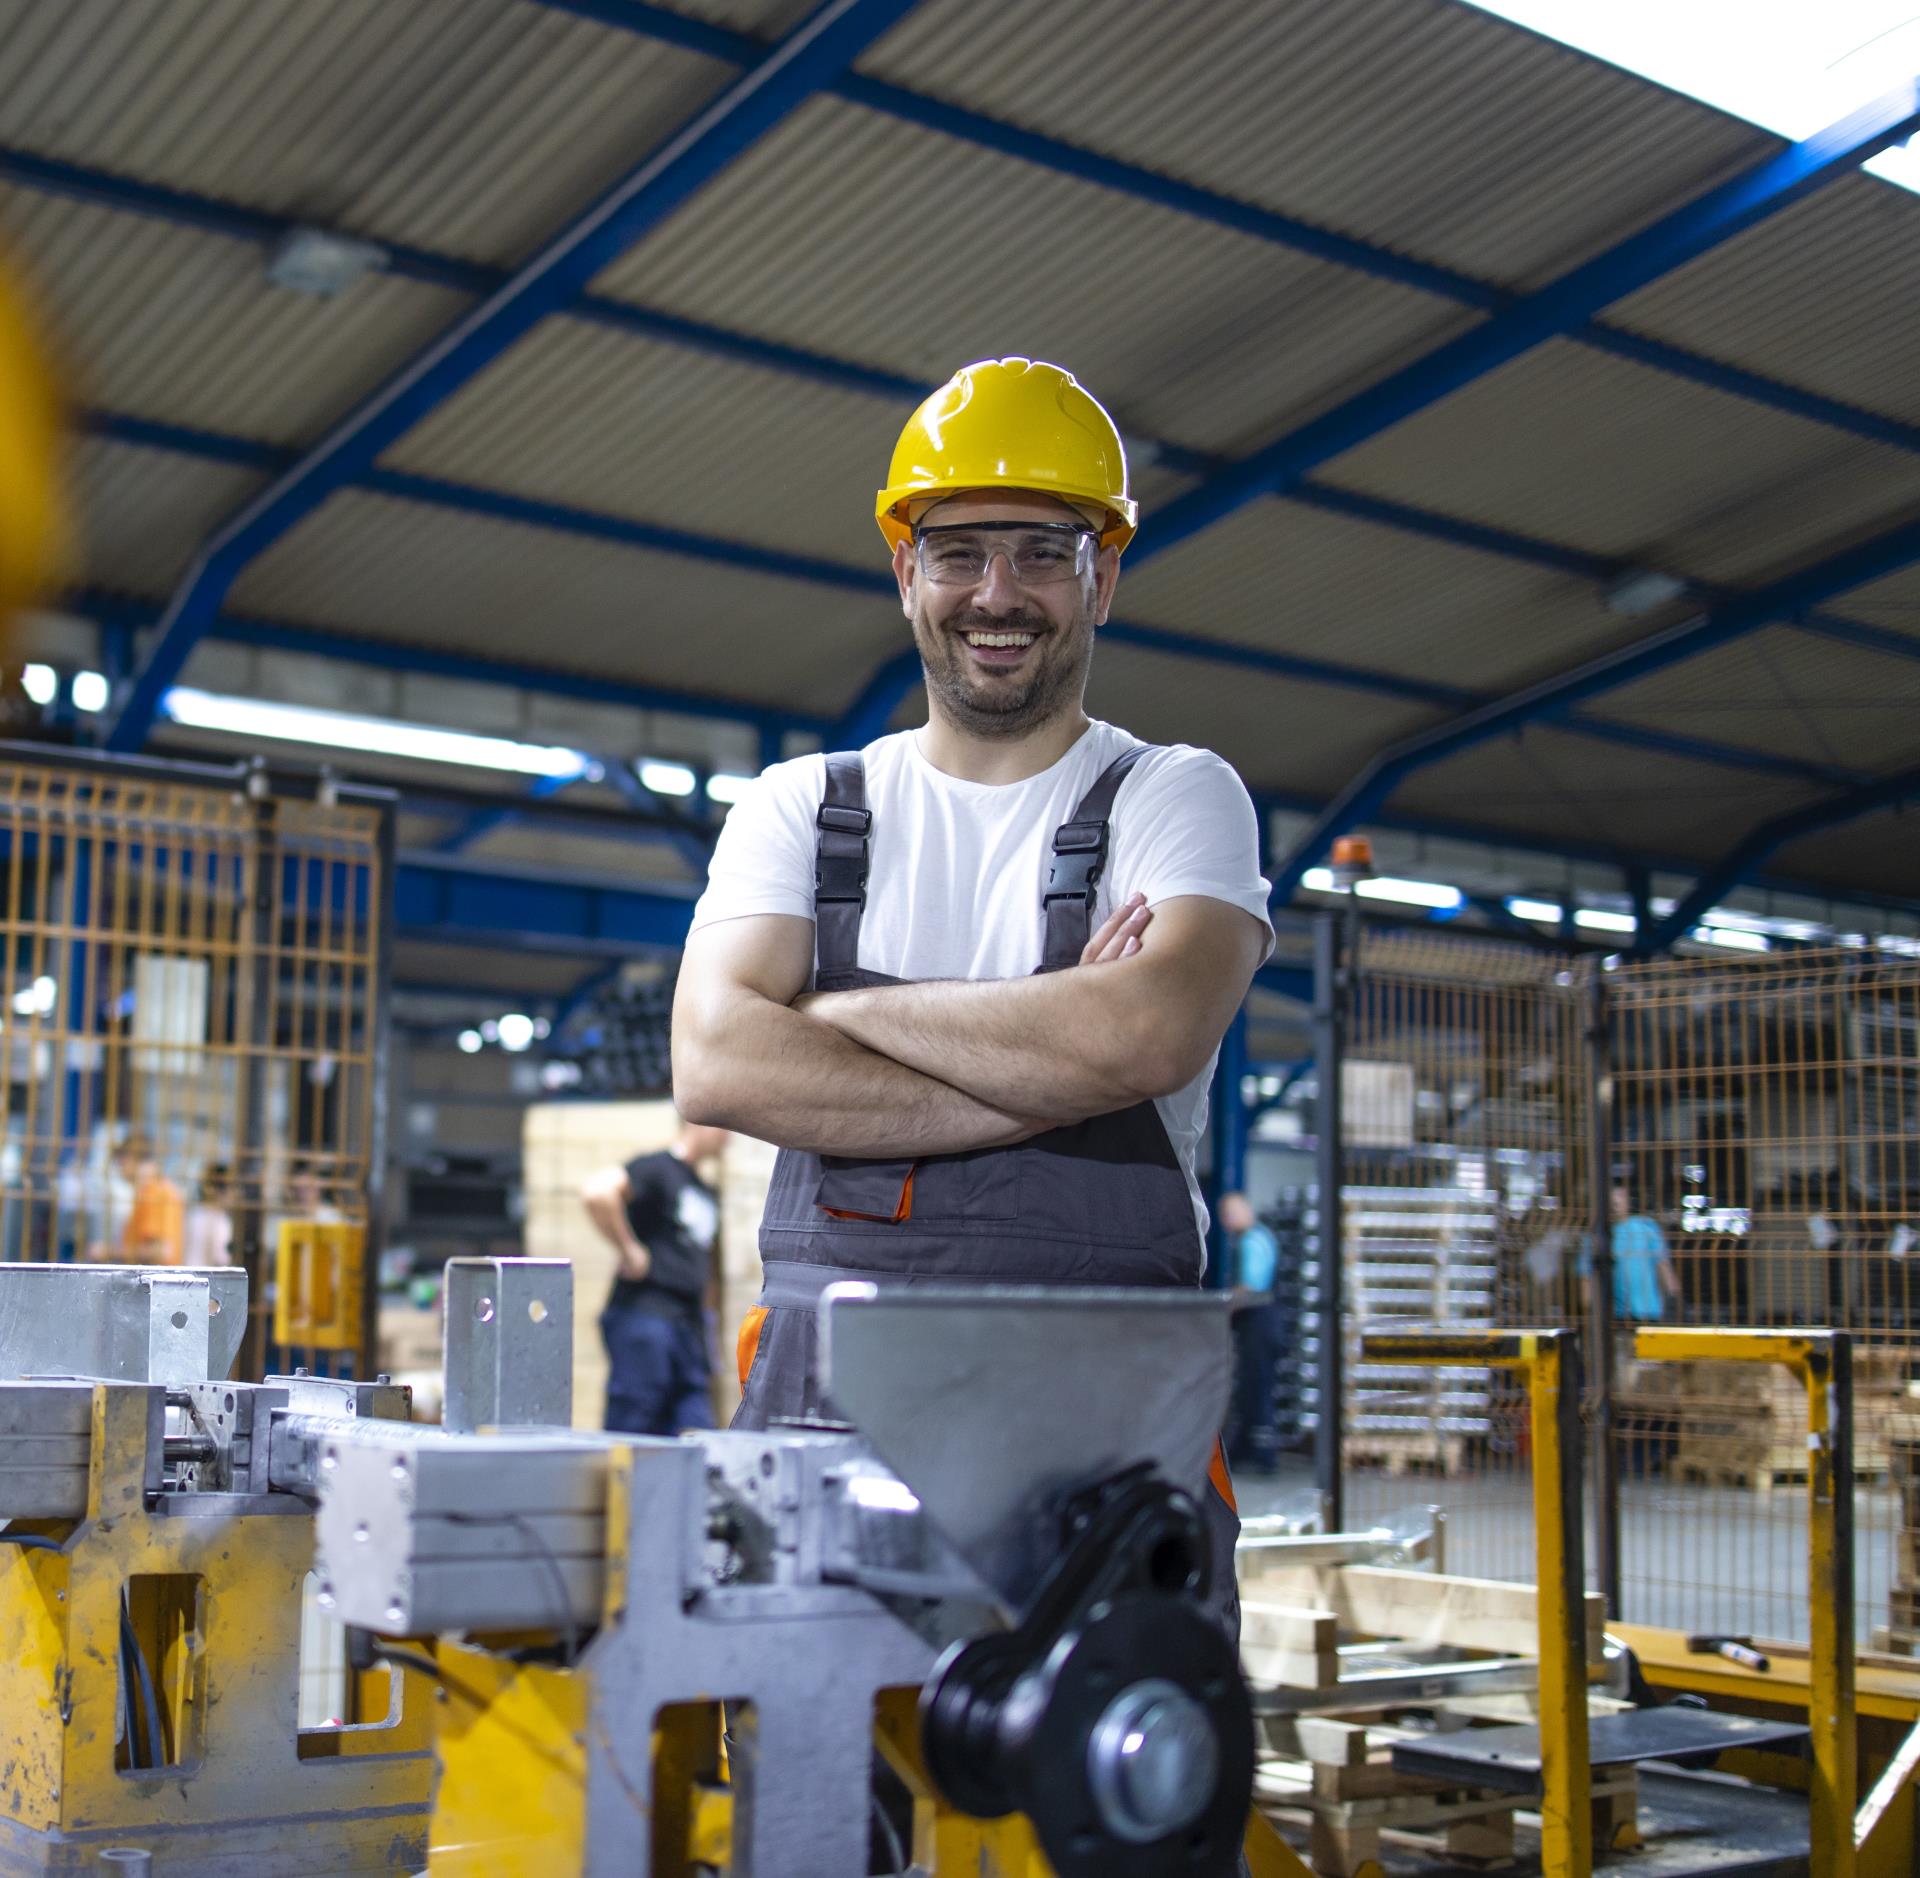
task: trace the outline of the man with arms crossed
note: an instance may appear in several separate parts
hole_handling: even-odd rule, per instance
[[[814,1305],[825,1284],[847,1279],[1195,1286],[1202,1277],[1206,1215],[1191,1171],[1218,1042],[1272,943],[1252,802],[1230,766],[1203,749],[1149,746],[1083,710],[1090,661],[1136,521],[1119,434],[1102,408],[1060,367],[1010,358],[970,366],[930,397],[904,429],[876,510],[927,679],[929,722],[849,754],[807,757],[770,767],[729,814],[685,951],[673,1017],[674,1093],[682,1114],[781,1146],[760,1235],[766,1284],[741,1336],[744,1428],[820,1411]],[[1207,1498],[1220,1610],[1234,1621],[1232,1490],[1219,1463]]]

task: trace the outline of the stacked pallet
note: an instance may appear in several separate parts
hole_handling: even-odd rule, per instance
[[[1415,1470],[1455,1475],[1492,1430],[1492,1372],[1483,1367],[1390,1366],[1359,1361],[1360,1327],[1377,1330],[1419,1326],[1486,1327],[1494,1321],[1497,1216],[1491,1194],[1461,1187],[1355,1187],[1343,1190],[1349,1383],[1343,1445],[1348,1466],[1381,1468],[1394,1476]]]
[[[1740,1485],[1762,1492],[1806,1486],[1809,1470],[1806,1388],[1781,1365],[1704,1363],[1661,1366],[1676,1372],[1668,1384],[1678,1434],[1673,1468],[1680,1477],[1712,1484]],[[1853,1470],[1856,1480],[1883,1478],[1890,1466],[1884,1429],[1904,1396],[1904,1353],[1887,1348],[1859,1347],[1854,1352]]]

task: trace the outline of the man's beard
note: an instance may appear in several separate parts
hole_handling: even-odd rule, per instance
[[[1093,639],[1092,609],[1082,607],[1064,628],[1035,611],[997,617],[968,609],[936,627],[917,606],[912,624],[930,696],[956,728],[983,739],[1014,739],[1081,705],[1090,668]],[[986,678],[975,675],[964,633],[968,629],[991,632],[1033,631],[1037,636],[1020,675]]]

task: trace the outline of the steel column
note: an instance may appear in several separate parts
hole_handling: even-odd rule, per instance
[[[509,281],[379,389],[207,540],[169,602],[143,671],[108,734],[108,747],[123,751],[143,743],[164,695],[244,567],[335,492],[367,471],[382,452],[545,318],[577,297],[603,268],[660,223],[743,151],[855,60],[865,48],[909,11],[915,0],[826,0],[809,18],[513,275]]]
[[[1590,966],[1586,995],[1589,1191],[1594,1366],[1593,1490],[1597,1587],[1605,1598],[1609,1617],[1621,1618],[1620,1516],[1615,1393],[1616,1368],[1611,1205],[1614,1127],[1611,1014],[1605,973]]]
[[[1344,1235],[1342,1219],[1343,1135],[1342,1095],[1347,996],[1346,971],[1340,916],[1330,912],[1316,915],[1314,926],[1314,973],[1313,1044],[1316,1069],[1316,1239],[1318,1364],[1317,1369],[1318,1415],[1315,1436],[1315,1463],[1323,1532],[1344,1530],[1343,1422],[1344,1418]]]
[[[1236,1011],[1221,1038],[1211,1090],[1211,1135],[1212,1165],[1209,1200],[1212,1229],[1212,1250],[1207,1277],[1208,1288],[1229,1288],[1235,1282],[1224,1229],[1219,1218],[1220,1200],[1228,1192],[1244,1192],[1250,1117],[1241,1087],[1248,1068],[1248,1017],[1245,1003]]]

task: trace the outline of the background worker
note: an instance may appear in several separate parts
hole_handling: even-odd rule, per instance
[[[875,509],[926,678],[929,721],[851,753],[808,756],[769,768],[735,805],[720,837],[678,978],[673,1041],[676,1098],[685,1114],[771,1140],[781,1147],[761,1230],[766,1285],[742,1332],[744,1398],[735,1425],[821,1412],[814,1307],[823,1285],[843,1276],[1191,1286],[1201,1279],[1205,1214],[1191,1170],[1219,1039],[1272,942],[1252,801],[1229,765],[1199,748],[1149,746],[1084,711],[1090,661],[1137,518],[1118,432],[1102,407],[1059,367],[1012,358],[969,366],[923,404],[904,429]],[[1219,1466],[1208,1505],[1221,1614],[1233,1617],[1231,1487]]]
[[[1669,1301],[1678,1300],[1680,1288],[1663,1231],[1654,1218],[1633,1208],[1631,1195],[1625,1185],[1616,1185],[1611,1192],[1612,1307],[1616,1323],[1658,1323],[1664,1319]],[[1595,1305],[1593,1274],[1584,1270],[1590,1311]]]
[[[610,1362],[605,1427],[611,1431],[666,1436],[713,1425],[711,1373],[705,1310],[719,1223],[719,1197],[700,1169],[720,1156],[728,1138],[723,1129],[684,1124],[669,1148],[602,1171],[586,1183],[581,1194],[589,1217],[616,1254],[617,1275],[600,1323]]]
[[[1226,1453],[1233,1467],[1269,1477],[1277,1471],[1279,1446],[1274,1403],[1275,1372],[1279,1353],[1278,1313],[1273,1296],[1278,1263],[1278,1242],[1244,1193],[1232,1192],[1220,1197],[1219,1216],[1230,1264],[1235,1358],[1235,1393]]]
[[[184,1248],[185,1200],[179,1188],[165,1176],[149,1137],[136,1133],[127,1136],[115,1155],[115,1169],[132,1196],[120,1236],[118,1254],[121,1263],[180,1265]]]

